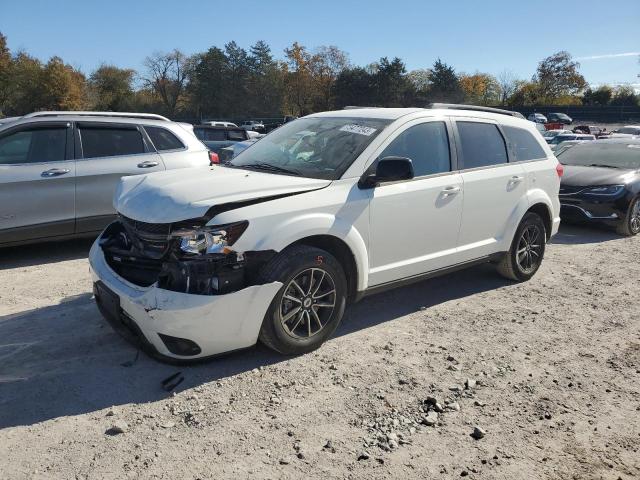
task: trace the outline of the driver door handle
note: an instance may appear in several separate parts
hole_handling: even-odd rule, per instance
[[[159,163],[155,161],[145,161],[140,163],[136,166],[139,168],[151,168],[159,165]]]
[[[41,175],[43,177],[54,177],[64,175],[70,172],[70,170],[68,169],[64,169],[54,168],[42,172]]]
[[[446,197],[458,194],[461,190],[461,187],[457,186],[450,186],[445,188],[441,191],[442,197]]]
[[[509,183],[519,183],[523,181],[525,176],[515,175],[510,178]]]

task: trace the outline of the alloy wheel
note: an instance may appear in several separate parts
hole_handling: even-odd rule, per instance
[[[337,297],[335,283],[331,275],[323,269],[317,268],[309,268],[299,273],[288,283],[281,300],[280,307],[280,321],[286,333],[295,338],[306,339],[311,337],[322,331],[329,321],[335,308]]]
[[[630,226],[631,232],[635,234],[640,233],[640,198],[633,203],[630,213]]]
[[[541,259],[544,239],[542,237],[540,229],[537,225],[528,225],[522,232],[518,244],[516,254],[516,262],[523,273],[528,274],[534,271],[537,267]]]

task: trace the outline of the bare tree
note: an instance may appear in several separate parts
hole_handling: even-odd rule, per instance
[[[190,72],[192,59],[177,49],[171,52],[165,53],[157,52],[145,59],[144,64],[147,71],[146,77],[143,77],[144,82],[160,99],[166,111],[169,116],[174,115],[185,95],[187,83]]]
[[[518,80],[515,76],[513,72],[509,70],[504,70],[498,77],[498,81],[500,96],[501,105],[506,105],[508,100],[515,92],[518,84]]]

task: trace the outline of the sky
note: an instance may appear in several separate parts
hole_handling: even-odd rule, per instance
[[[87,74],[103,63],[141,70],[144,58],[154,52],[179,49],[188,54],[205,51],[212,46],[222,46],[233,39],[245,49],[259,40],[267,41],[276,57],[281,58],[283,49],[297,41],[311,49],[323,45],[335,45],[348,53],[353,64],[366,65],[384,56],[401,58],[410,70],[430,67],[437,57],[453,66],[457,72],[473,73],[479,71],[497,75],[508,69],[519,78],[530,79],[540,60],[560,50],[566,50],[581,63],[581,72],[591,85],[628,83],[640,88],[640,0],[617,0],[612,3],[590,0],[510,0],[455,1],[403,0],[390,1],[330,0],[258,0],[217,1],[213,0],[102,0],[0,0],[0,30],[7,38],[11,51],[22,50],[45,61],[55,54]]]

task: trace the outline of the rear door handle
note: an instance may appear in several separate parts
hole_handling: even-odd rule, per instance
[[[64,175],[70,172],[70,170],[68,169],[64,169],[54,168],[42,172],[41,175],[43,177],[54,177]]]
[[[137,165],[138,168],[151,168],[159,165],[159,163],[155,161],[144,161],[146,162],[142,162]]]
[[[510,178],[509,183],[519,183],[523,181],[525,176],[515,175]]]
[[[449,186],[442,190],[441,193],[443,197],[446,197],[450,196],[455,195],[461,191],[461,187],[457,186]]]

